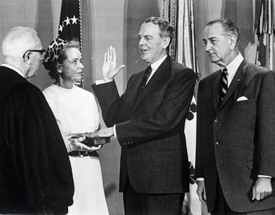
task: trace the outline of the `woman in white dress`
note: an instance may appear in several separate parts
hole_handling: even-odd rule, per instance
[[[72,168],[75,188],[74,203],[69,209],[69,214],[82,215],[88,214],[101,215],[109,214],[104,193],[101,168],[98,155],[96,152],[101,146],[88,146],[83,143],[92,143],[91,139],[85,139],[85,134],[99,129],[99,114],[96,102],[93,94],[76,86],[75,82],[81,80],[83,68],[82,59],[82,55],[79,49],[79,43],[76,41],[67,41],[57,38],[48,47],[43,63],[45,67],[49,72],[50,77],[55,80],[54,84],[45,89],[43,92],[55,116],[66,145]]]

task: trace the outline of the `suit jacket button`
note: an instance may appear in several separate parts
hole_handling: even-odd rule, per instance
[[[215,117],[214,122],[217,123],[218,121],[217,117],[216,119]]]
[[[213,143],[218,146],[220,144],[217,142]]]

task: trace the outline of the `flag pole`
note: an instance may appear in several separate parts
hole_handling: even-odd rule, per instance
[[[79,8],[79,32],[80,30],[79,34],[80,50],[82,54],[82,57],[83,59],[83,53],[82,53],[83,49],[82,33],[82,9],[81,0],[78,0]],[[81,77],[80,85],[83,90],[84,88],[84,72],[83,70]]]

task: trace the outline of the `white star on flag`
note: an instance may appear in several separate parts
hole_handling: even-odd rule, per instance
[[[65,19],[66,25],[68,25],[70,24],[70,18],[68,16],[66,20]]]
[[[73,18],[71,18],[72,22],[72,24],[77,24],[77,20],[78,20],[75,16],[75,14]]]
[[[59,27],[59,31],[62,32],[63,28],[63,26],[61,24]]]

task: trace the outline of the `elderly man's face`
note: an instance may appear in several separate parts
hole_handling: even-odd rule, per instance
[[[204,31],[203,40],[205,44],[205,50],[208,54],[210,62],[218,64],[220,66],[225,66],[231,61],[230,56],[231,52],[230,47],[230,39],[225,33],[221,24],[217,23],[210,26],[207,26]]]
[[[158,25],[152,24],[154,23],[148,22],[150,23],[144,23],[142,24],[138,33],[139,43],[139,48],[141,59],[151,64],[155,62],[161,58],[166,55],[166,51],[165,51],[168,44],[165,40],[167,39],[160,36],[161,32]]]

